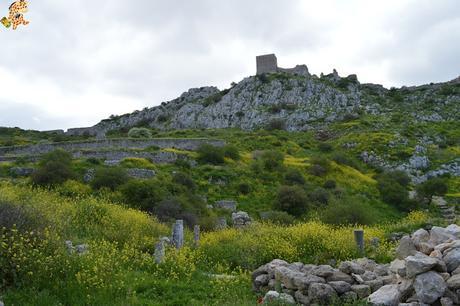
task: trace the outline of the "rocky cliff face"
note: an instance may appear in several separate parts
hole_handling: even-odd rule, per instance
[[[206,87],[190,89],[175,100],[163,103],[159,106],[104,120],[92,128],[70,129],[67,134],[76,135],[86,134],[103,136],[108,130],[125,129],[136,126],[147,126],[161,130],[203,128],[238,128],[249,130],[272,125],[292,131],[301,131],[325,125],[331,122],[357,117],[363,114],[386,115],[400,113],[414,120],[427,122],[453,120],[460,120],[458,109],[460,100],[460,78],[446,83],[433,84],[415,87],[388,90],[379,85],[359,83],[354,74],[342,79],[335,70],[333,74],[319,77],[308,73],[300,74],[285,72],[249,77],[236,84],[229,89],[220,91],[215,87]]]

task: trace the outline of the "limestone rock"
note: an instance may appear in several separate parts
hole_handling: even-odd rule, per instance
[[[358,274],[364,274],[365,271],[363,267],[355,262],[349,261],[345,261],[341,263],[338,268],[341,272],[349,274],[353,273]]]
[[[452,301],[453,300],[447,297],[443,297],[443,299],[442,297],[440,301],[441,305],[442,306],[454,306],[454,302]]]
[[[436,266],[440,264],[439,260],[421,253],[418,253],[414,256],[410,256],[406,258],[406,273],[407,277],[411,278],[417,275],[428,271]]]
[[[353,278],[349,275],[340,271],[334,271],[332,275],[328,277],[327,278],[328,282],[335,281],[344,281],[350,284],[353,284],[354,282]]]
[[[258,291],[262,288],[260,287],[268,286],[268,284],[270,280],[270,278],[268,274],[263,274],[258,276],[257,276],[254,281],[254,287],[255,291]]]
[[[302,291],[299,290],[295,292],[295,300],[299,303],[303,305],[310,305],[310,301],[309,297],[303,294]]]
[[[293,283],[296,288],[300,290],[307,290],[312,283],[326,283],[325,279],[314,275],[301,275],[299,276],[295,276],[293,279]]]
[[[234,227],[238,228],[242,228],[248,226],[252,223],[252,220],[248,214],[248,213],[240,211],[241,212],[233,213],[232,214],[232,219]]]
[[[383,285],[384,287],[384,283],[382,278],[378,278],[378,279],[371,280],[369,281],[365,281],[364,284],[369,286],[370,287],[372,292],[374,292],[381,288]]]
[[[452,224],[447,227],[446,228],[447,233],[448,233],[454,236],[458,239],[460,239],[460,226],[459,226],[455,224]]]
[[[400,240],[400,244],[396,250],[396,255],[398,259],[404,259],[409,256],[414,255],[417,251],[417,250],[414,243],[410,237],[409,236],[405,236]]]
[[[450,272],[451,272],[457,269],[460,265],[460,248],[455,248],[444,254],[443,259],[447,267],[447,271]]]
[[[311,301],[316,302],[324,303],[325,302],[329,302],[337,297],[337,294],[335,290],[330,285],[326,284],[313,283],[315,284],[311,284],[308,290],[308,295]]]
[[[420,229],[418,230],[412,234],[412,239],[417,248],[420,243],[424,242],[426,243],[430,239],[430,235],[428,231],[424,229]]]
[[[430,232],[430,236],[429,243],[433,244],[434,245],[438,245],[442,243],[448,242],[450,240],[455,240],[456,238],[455,236],[451,234],[443,228],[439,227],[433,227]]]
[[[331,266],[327,265],[321,265],[312,270],[312,274],[323,278],[327,278],[331,277],[334,273],[335,271]]]
[[[341,297],[342,300],[346,302],[352,302],[358,300],[358,296],[355,292],[351,291],[344,293]]]
[[[349,283],[342,281],[334,281],[327,283],[340,295],[350,291],[351,290],[351,286]]]
[[[360,299],[367,297],[371,294],[371,290],[370,286],[366,285],[353,285],[352,287],[351,285],[351,290],[357,294]]]
[[[447,286],[450,288],[448,289],[455,290],[460,289],[460,274],[458,274],[453,276],[447,280]]]
[[[390,271],[403,277],[407,276],[406,275],[406,263],[404,260],[396,259],[390,263]]]
[[[446,284],[443,278],[438,273],[431,271],[425,273],[417,275],[415,279],[414,286],[415,291],[419,301],[425,303],[429,304],[434,303],[438,299],[443,296],[445,291],[447,288]]]
[[[368,297],[368,302],[376,306],[398,306],[398,305],[400,301],[400,297],[401,295],[399,290],[398,289],[398,285],[394,284],[392,285],[387,285],[382,287]]]

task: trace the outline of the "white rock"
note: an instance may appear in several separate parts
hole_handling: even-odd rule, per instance
[[[268,291],[265,295],[263,301],[264,299],[264,303],[269,302],[276,301],[278,298],[279,300],[280,294],[276,291]]]
[[[416,276],[414,284],[414,288],[419,301],[425,303],[429,304],[433,303],[437,300],[444,295],[444,293],[447,288],[447,286],[442,276],[435,272],[431,271]]]
[[[382,287],[368,297],[368,302],[376,306],[396,306],[399,304],[400,300],[400,292],[398,289],[398,285],[394,284],[392,285],[387,285]]]
[[[417,275],[428,271],[440,264],[440,261],[437,259],[426,255],[421,253],[418,253],[414,256],[410,256],[406,258],[406,276],[410,278],[411,278]]]
[[[451,272],[457,269],[460,265],[460,248],[456,248],[444,253],[443,260],[445,263],[447,267],[447,271],[450,272]]]
[[[406,275],[406,263],[404,260],[396,259],[390,263],[390,271],[395,274],[397,274],[403,277],[407,276]]]
[[[455,224],[452,224],[447,227],[446,226],[446,231],[450,234],[455,236],[456,238],[460,239],[460,226],[459,226]]]
[[[442,243],[448,242],[451,240],[456,240],[456,237],[448,232],[447,231],[446,229],[439,227],[434,227],[433,226],[430,232],[430,238],[429,243],[433,244],[434,245],[438,245]]]
[[[400,241],[400,243],[396,250],[396,257],[399,259],[404,259],[409,256],[414,255],[417,251],[414,243],[410,237],[408,236],[404,236]]]

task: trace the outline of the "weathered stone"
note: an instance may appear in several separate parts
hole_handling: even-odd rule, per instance
[[[355,292],[351,291],[344,293],[341,297],[342,300],[346,302],[352,302],[358,300],[358,296]]]
[[[451,272],[457,269],[460,265],[460,248],[455,248],[457,249],[452,249],[451,251],[444,253],[443,260],[445,263],[447,267],[447,271],[450,272]]]
[[[313,302],[326,303],[331,301],[336,298],[337,298],[337,294],[335,290],[329,285],[327,284],[323,284],[315,283],[310,285],[308,292],[309,299]]]
[[[280,296],[280,294],[276,291],[268,291],[265,295],[263,300],[264,302],[265,303],[274,302],[278,300]]]
[[[220,200],[222,201],[217,201],[214,206],[217,208],[224,209],[228,210],[232,212],[236,212],[237,207],[237,203],[235,201],[227,200]]]
[[[438,260],[442,260],[443,255],[442,254],[439,250],[433,250],[435,251],[431,252],[429,256],[435,258],[440,259]]]
[[[396,277],[392,275],[387,275],[389,276],[385,276],[381,277],[382,280],[384,285],[394,284],[393,283],[395,282],[396,278]]]
[[[286,304],[295,305],[296,303],[292,295],[285,293],[281,293],[279,296],[279,300],[282,304]]]
[[[430,238],[429,243],[433,244],[434,245],[438,245],[449,241],[452,240],[452,241],[456,239],[456,237],[448,232],[443,228],[439,227],[433,227],[430,232]]]
[[[447,284],[449,288],[450,289],[455,290],[460,289],[460,274],[456,274],[458,275],[453,275],[452,277],[447,280]]]
[[[350,284],[353,284],[354,282],[353,278],[349,275],[340,271],[334,271],[332,275],[326,278],[328,282],[335,281],[344,281]]]
[[[152,170],[147,169],[143,169],[131,168],[132,169],[127,169],[126,172],[130,177],[140,179],[148,179],[154,177],[156,174],[156,172]]]
[[[75,250],[77,254],[82,255],[86,254],[89,250],[89,246],[90,245],[86,244],[75,245]]]
[[[450,298],[453,302],[455,304],[459,304],[459,298],[455,292],[454,290],[446,289],[445,294],[444,292],[444,297],[446,297]]]
[[[429,304],[434,302],[444,295],[444,293],[447,288],[446,284],[443,278],[436,272],[431,271],[429,272],[423,273],[416,276],[414,284],[414,288],[417,296],[420,302],[427,303]]]
[[[425,255],[430,255],[434,249],[433,245],[430,244],[425,242],[423,242],[419,244],[418,250],[422,253],[427,254]]]
[[[460,239],[460,226],[459,226],[456,224],[452,224],[447,227],[446,226],[446,231],[450,234],[454,236],[458,239]]]
[[[163,241],[160,241],[155,244],[155,247],[154,256],[156,264],[160,264],[163,263],[165,255],[165,247]]]
[[[368,281],[365,281],[364,284],[369,286],[370,287],[372,292],[374,292],[381,288],[384,284],[383,280],[380,278],[372,280]]]
[[[259,291],[261,287],[268,286],[268,284],[270,280],[270,278],[268,274],[264,274],[257,276],[254,281],[254,287],[255,291]]]
[[[184,243],[184,224],[183,220],[176,220],[175,224],[173,225],[172,238],[172,242],[176,248],[176,249],[180,249],[183,247]]]
[[[395,274],[397,274],[403,277],[407,276],[406,275],[406,263],[404,260],[396,259],[390,263],[390,271]]]
[[[327,278],[333,275],[335,271],[331,266],[327,265],[322,265],[318,266],[311,271],[312,274],[323,278]]]
[[[460,274],[460,266],[458,267],[453,271],[452,270],[451,274],[454,275]]]
[[[370,271],[374,271],[374,270],[377,265],[375,261],[367,258],[359,258],[354,261],[366,270]],[[354,273],[357,274],[359,273]]]
[[[418,230],[412,234],[412,239],[416,247],[417,247],[421,244],[420,243],[424,242],[426,243],[430,239],[430,235],[429,232],[424,229],[420,229]]]
[[[242,228],[248,226],[252,223],[252,219],[249,217],[248,213],[240,211],[241,212],[233,213],[232,212],[232,216],[233,226],[237,228]]]
[[[379,276],[384,276],[389,274],[390,268],[390,264],[384,264],[380,265],[377,265],[374,270],[374,274],[375,273]]]
[[[340,295],[351,290],[351,286],[349,283],[342,281],[333,281],[328,283],[332,287],[333,287],[336,292]]]
[[[357,274],[364,274],[365,271],[363,267],[360,265],[354,262],[350,261],[345,261],[341,263],[338,268],[341,272],[348,274],[354,273]]]
[[[454,302],[452,301],[453,300],[447,297],[444,297],[440,299],[441,306],[454,306]]]
[[[392,285],[387,285],[382,287],[378,290],[370,295],[368,298],[368,303],[369,301],[372,305],[379,306],[396,306],[399,304],[400,300],[400,295],[401,295],[398,289],[398,285],[394,284]]]
[[[406,258],[406,273],[407,277],[411,278],[417,275],[428,271],[441,263],[438,259],[431,257],[421,253],[418,253],[414,256],[410,256]]]
[[[363,280],[366,281],[374,280],[378,277],[377,276],[374,272],[368,271],[366,271],[362,276]]]
[[[302,267],[301,272],[302,272],[306,274],[311,274],[312,270],[316,268],[316,265],[310,264],[306,264]]]
[[[443,278],[446,282],[451,276],[449,273],[445,272],[443,273],[439,273]]]
[[[351,275],[354,281],[355,281],[359,284],[363,284],[364,282],[363,277],[362,279],[361,275],[351,273],[353,274]]]
[[[300,275],[294,277],[292,282],[295,287],[299,290],[308,290],[309,286],[313,283],[326,283],[325,279],[314,275]]]
[[[275,279],[279,281],[288,289],[297,289],[297,285],[294,284],[294,279],[300,279],[304,277],[303,273],[297,272],[299,271],[294,271],[286,267],[276,267],[275,270]]]
[[[351,285],[351,290],[356,293],[357,293],[358,297],[362,299],[363,298],[367,297],[371,294],[371,290],[370,286],[366,285],[353,285],[352,287]]]
[[[402,260],[409,256],[414,255],[417,251],[414,243],[412,240],[409,236],[405,236],[400,240],[400,244],[396,250],[396,256],[397,258]]]
[[[309,297],[305,295],[304,295],[300,290],[295,292],[295,300],[299,303],[303,305],[310,305],[310,301]]]

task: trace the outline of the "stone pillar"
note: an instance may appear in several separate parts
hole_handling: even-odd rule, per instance
[[[360,229],[356,229],[358,230],[354,230],[354,238],[358,249],[361,255],[365,254],[364,253],[364,230]]]
[[[200,233],[200,227],[199,225],[195,225],[194,228],[194,241],[195,247],[199,247]]]
[[[155,254],[154,252],[155,262],[158,264],[162,263],[164,259],[165,255],[165,249],[164,242],[165,241],[161,240],[159,242],[155,244]]]
[[[184,243],[184,229],[183,220],[176,220],[176,224],[175,222],[173,229],[172,238],[173,243],[176,248],[176,249],[180,249],[183,247]]]

